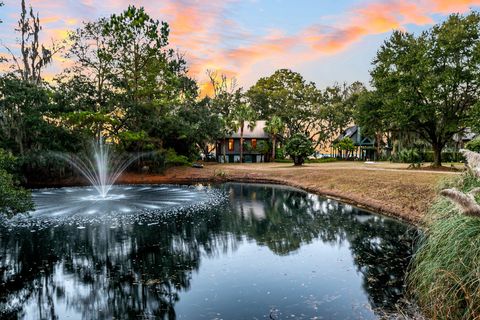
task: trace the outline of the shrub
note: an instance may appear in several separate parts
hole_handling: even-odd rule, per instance
[[[463,161],[465,160],[463,156],[460,152],[450,152],[446,151],[448,152],[442,152],[442,162],[458,162]],[[434,151],[427,151],[422,153],[422,158],[424,162],[433,162],[434,157],[433,152]]]
[[[278,160],[285,159],[285,148],[283,147],[277,147],[275,153],[276,151],[275,155],[276,159],[274,160]]]
[[[394,154],[390,159],[391,161],[404,163],[417,164],[424,162],[433,162],[434,156],[433,151],[420,151],[417,149],[404,149]],[[463,155],[459,152],[442,152],[442,162],[455,162],[464,161]]]
[[[190,166],[191,162],[189,161],[188,157],[182,155],[178,155],[173,149],[169,149],[166,151],[165,158],[165,164],[168,166]]]
[[[33,209],[34,205],[29,191],[18,186],[18,181],[12,173],[15,167],[15,158],[10,154],[0,149],[0,214],[10,217],[18,213],[25,212]]]
[[[405,149],[398,152],[393,156],[392,157],[392,161],[394,162],[409,163],[414,164],[422,162],[422,158],[419,152],[415,149]]]
[[[314,149],[311,140],[303,134],[295,134],[288,140],[285,147],[285,151],[293,160],[295,165],[298,166],[303,164],[306,158],[314,152]]]
[[[480,152],[480,137],[477,137],[477,138],[468,142],[465,146],[466,149],[476,152]]]
[[[145,172],[158,173],[163,172],[165,168],[166,164],[166,152],[162,151],[156,151],[145,154],[140,157],[139,161],[134,162],[130,167],[130,169],[140,172],[147,173]]]

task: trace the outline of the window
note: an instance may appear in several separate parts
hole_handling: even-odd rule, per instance
[[[255,150],[257,146],[257,139],[252,139],[251,142],[252,149]]]
[[[234,149],[234,139],[229,139],[228,144],[228,151],[233,151]]]

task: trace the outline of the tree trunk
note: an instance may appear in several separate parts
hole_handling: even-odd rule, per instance
[[[222,152],[223,156],[223,163],[226,163],[226,137],[224,137],[223,140]]]
[[[295,166],[301,166],[304,162],[304,158],[300,156],[295,156],[293,157],[294,165]]]
[[[377,131],[376,136],[376,159],[373,159],[377,161],[378,161],[380,157],[381,152],[380,143],[381,137],[381,133],[378,133]]]
[[[272,161],[276,160],[275,159],[276,153],[276,140],[275,136],[273,137],[272,138]]]
[[[442,164],[442,160],[441,158],[442,154],[443,146],[439,144],[433,144],[432,147],[433,147],[434,155],[434,159],[433,166],[436,167],[440,167]]]
[[[240,131],[240,163],[243,163],[243,126],[242,124]]]

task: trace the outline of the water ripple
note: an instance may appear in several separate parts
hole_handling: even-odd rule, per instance
[[[127,224],[156,221],[160,218],[181,214],[193,213],[199,210],[217,205],[227,200],[226,194],[218,189],[202,186],[158,185],[120,185],[112,187],[107,197],[100,197],[95,189],[91,187],[67,187],[63,188],[34,190],[32,194],[36,210],[27,214],[19,215],[9,220],[0,221],[0,223],[9,227],[26,227],[34,229],[42,229],[54,225],[65,224],[83,226],[87,224],[103,223],[120,224]]]

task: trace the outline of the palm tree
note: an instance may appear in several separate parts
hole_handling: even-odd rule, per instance
[[[278,135],[283,132],[284,126],[284,125],[280,117],[276,116],[273,116],[267,123],[265,128],[264,130],[271,135],[272,139],[272,160],[274,160],[276,155],[275,156],[276,148],[276,140]]]
[[[247,104],[241,103],[233,110],[232,119],[233,126],[235,130],[240,129],[240,162],[243,163],[243,136],[245,124],[248,122],[248,127],[252,131],[256,124],[257,115],[255,111]]]

